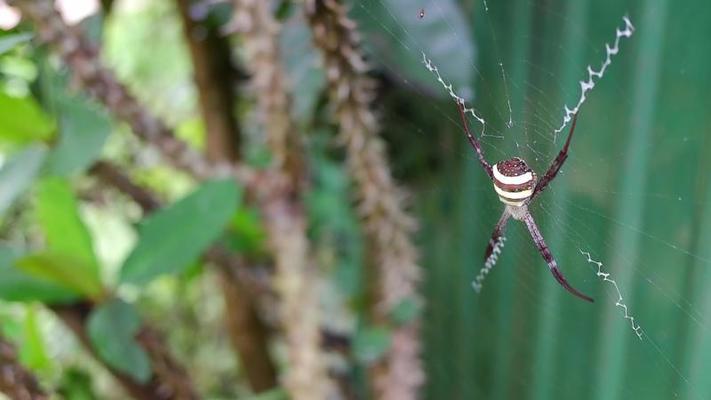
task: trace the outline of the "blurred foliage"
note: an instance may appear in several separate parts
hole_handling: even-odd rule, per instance
[[[145,382],[151,378],[152,371],[149,358],[143,348],[136,343],[135,338],[141,324],[137,310],[129,304],[118,300],[106,302],[105,304],[94,310],[87,323],[88,333],[92,344],[102,358],[107,361],[109,365],[126,374],[133,377],[139,382]]]
[[[111,132],[111,122],[105,112],[94,103],[83,96],[70,90],[67,84],[67,78],[50,65],[47,59],[40,61],[39,88],[45,107],[51,110],[57,121],[56,133],[58,137],[54,139],[53,150],[45,164],[48,174],[60,176],[71,176],[85,171],[100,155],[107,138]]]
[[[11,96],[3,92],[0,96],[0,119],[1,123],[0,128],[6,141],[13,144],[22,144],[34,141],[38,141],[50,139],[54,130],[53,122],[45,115],[36,103],[34,99],[30,97],[20,98]],[[26,121],[32,121],[29,125]]]
[[[46,151],[43,146],[30,146],[17,153],[4,163],[0,172],[0,178],[3,182],[3,186],[0,190],[0,211],[5,211],[12,205],[13,201],[25,191],[31,184],[43,163],[46,156]]]
[[[160,210],[144,219],[140,225],[138,243],[121,268],[120,281],[135,284],[145,283],[162,274],[176,274],[181,272],[203,253],[221,234],[238,205],[240,194],[233,181],[229,180],[205,182],[193,193],[165,208]]]
[[[710,52],[706,52],[711,6],[698,0],[676,4],[667,1],[511,0],[505,2],[364,0],[351,3],[379,89],[376,103],[396,175],[411,188],[410,202],[419,217],[426,306],[407,300],[394,309],[394,319],[403,323],[422,315],[427,378],[426,399],[525,399],[710,398],[711,338],[708,334],[711,220]],[[0,34],[0,329],[18,345],[22,362],[66,399],[121,398],[125,396],[52,315],[40,307],[90,299],[97,304],[86,323],[93,349],[107,364],[144,382],[151,377],[150,361],[134,337],[143,319],[156,323],[206,398],[286,399],[281,388],[253,397],[227,343],[217,279],[199,257],[215,241],[266,264],[269,256],[259,213],[243,203],[241,188],[225,180],[199,184],[164,164],[154,150],[143,147],[91,100],[74,90],[58,60],[34,44],[29,26]],[[324,95],[325,79],[297,3],[283,1],[275,11],[284,24],[281,47],[293,89],[294,116],[306,138],[311,186],[305,196],[310,234],[323,278],[327,328],[348,338],[347,361],[356,364],[355,385],[364,385],[358,369],[375,361],[391,346],[391,332],[369,324],[361,226],[351,202],[351,186]],[[445,78],[487,118],[489,131],[481,139],[490,162],[516,155],[525,157],[540,174],[560,148],[551,131],[559,125],[564,105],[576,101],[587,64],[597,65],[623,15],[629,15],[638,27],[582,109],[570,157],[559,178],[531,208],[557,260],[570,281],[598,300],[592,307],[569,296],[555,283],[521,224],[511,223],[502,257],[478,298],[468,285],[482,263],[483,251],[502,208],[464,139],[453,102],[435,78],[421,65],[423,52],[436,63]],[[197,112],[191,65],[173,2],[117,1],[111,14],[84,22],[104,48],[104,58],[147,106],[173,125],[182,139],[202,150],[206,132]],[[112,160],[135,181],[155,191],[167,206],[147,216],[126,198],[100,185],[86,170],[100,157]],[[246,160],[262,166],[270,159],[242,81],[237,110],[247,145]],[[600,281],[580,251],[588,251],[613,274],[646,335],[640,343],[620,314],[616,293]],[[232,11],[225,3],[204,2],[205,23],[224,28]],[[239,36],[234,36],[235,61],[243,57]],[[274,318],[267,303],[264,319]]]

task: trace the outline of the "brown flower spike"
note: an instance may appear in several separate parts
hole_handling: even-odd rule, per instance
[[[420,342],[417,319],[408,321],[401,325],[394,323],[389,317],[394,308],[406,302],[422,302],[416,291],[421,272],[417,264],[417,252],[410,238],[415,229],[415,221],[403,210],[404,194],[391,177],[383,141],[378,135],[378,123],[371,109],[375,84],[366,74],[368,67],[360,52],[356,24],[348,18],[345,7],[336,0],[307,0],[306,13],[313,32],[315,46],[321,51],[329,86],[331,99],[340,128],[340,135],[346,146],[349,171],[357,185],[358,210],[365,226],[370,261],[374,268],[373,275],[376,282],[373,316],[376,323],[390,325],[392,329],[392,340],[390,349],[371,371],[376,398],[392,400],[415,399],[424,379],[420,357]]]

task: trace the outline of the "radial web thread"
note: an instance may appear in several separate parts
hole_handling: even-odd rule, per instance
[[[423,51],[422,55],[423,59],[423,63],[427,70],[433,73],[437,79],[437,80],[445,89],[448,93],[456,102],[458,104],[462,106],[464,112],[473,116],[482,126],[481,136],[485,135],[486,122],[483,117],[477,114],[475,109],[467,107],[466,104],[465,99],[458,95],[455,92],[452,84],[444,80],[440,73],[438,68],[427,56]]]

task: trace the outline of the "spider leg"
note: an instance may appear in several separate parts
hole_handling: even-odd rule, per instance
[[[483,280],[495,265],[504,243],[505,237],[503,237],[503,232],[509,219],[512,215],[505,209],[495,227],[486,249],[485,254],[485,260],[484,265],[479,272],[472,283],[473,287],[477,293],[481,290]]]
[[[489,241],[485,253],[485,263],[490,261],[493,254],[496,248],[500,248],[504,239],[503,236],[503,232],[511,215],[506,209],[505,209],[495,227],[490,240]]]
[[[481,148],[480,143],[476,137],[472,134],[469,128],[465,112],[464,104],[457,100],[457,105],[463,124],[466,135],[468,140],[473,148],[476,152],[481,165],[490,178],[493,179],[493,174],[491,165],[487,162],[484,156]]]
[[[544,190],[547,186],[557,175],[560,169],[568,157],[568,150],[575,128],[578,114],[576,113],[573,117],[572,122],[565,144],[545,174],[537,184],[531,196],[531,199],[535,198],[538,194]]]
[[[530,212],[526,212],[524,216],[524,221],[539,251],[548,265],[551,272],[560,285],[564,287],[568,291],[574,295],[582,299],[591,302],[595,301],[590,297],[583,294],[569,284],[558,268],[557,264],[543,238]]]

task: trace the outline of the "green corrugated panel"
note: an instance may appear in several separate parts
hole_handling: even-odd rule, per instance
[[[501,400],[510,398],[516,387],[517,376],[520,372],[516,351],[511,351],[511,343],[516,343],[516,336],[521,333],[522,320],[521,311],[521,293],[519,277],[528,266],[517,262],[515,255],[521,246],[530,246],[521,236],[516,234],[521,228],[516,221],[511,221],[506,231],[507,241],[494,273],[497,277],[489,282],[490,287],[496,286],[497,298],[495,321],[492,325],[496,342],[492,368],[493,378],[490,399]],[[510,129],[503,129],[505,140],[499,145],[503,149],[510,149],[504,156],[489,151],[488,158],[491,163],[515,156],[523,156],[514,145],[513,139],[523,136],[523,127],[521,123],[526,111],[525,97],[527,88],[522,83],[527,81],[530,73],[527,66],[517,61],[531,57],[531,40],[530,36],[534,15],[534,4],[526,0],[516,0],[511,7],[504,7],[500,4],[491,3],[489,18],[494,18],[497,7],[508,18],[496,21],[497,26],[507,26],[510,20],[510,43],[499,44],[502,59],[496,61],[492,54],[480,57],[487,62],[503,62],[507,74],[506,81],[500,78],[503,95],[502,101],[498,106],[504,124],[508,122],[506,113],[509,101],[513,112],[514,126]],[[484,238],[476,244],[478,257],[474,259],[481,268],[484,249],[498,218],[504,207],[497,199],[488,179],[485,185],[491,199],[496,199],[492,218],[493,222],[485,227]],[[492,296],[483,291],[482,295]],[[504,98],[507,93],[509,98]]]
[[[572,284],[597,298],[594,306],[573,298],[554,281],[519,222],[511,221],[505,251],[477,297],[468,284],[481,265],[483,248],[502,209],[464,139],[441,183],[441,189],[428,200],[455,206],[438,214],[437,229],[423,234],[438,251],[427,293],[441,314],[428,320],[429,399],[702,399],[711,398],[711,296],[707,295],[711,284],[711,229],[711,150],[710,127],[711,53],[709,49],[711,3],[696,1],[672,4],[663,0],[642,0],[637,2],[539,1],[514,0],[507,2],[489,1],[490,13],[484,13],[481,2],[473,20],[486,94],[477,81],[479,110],[498,128],[507,119],[507,106],[495,52],[502,56],[509,81],[509,93],[516,123],[557,123],[564,104],[577,99],[577,81],[584,77],[586,63],[597,67],[604,53],[599,52],[627,11],[638,30],[623,46],[606,75],[584,104],[569,160],[555,184],[531,207],[553,252]],[[505,139],[485,139],[484,147],[491,162],[516,154],[517,143],[524,150],[522,156],[531,161],[530,147],[541,155],[533,163],[540,175],[562,143],[547,143],[543,135],[550,132],[522,132],[518,126],[504,131]],[[615,304],[617,294],[595,276],[594,269],[579,252],[579,248],[593,253],[620,284],[626,301],[648,336],[639,342]],[[490,21],[499,43],[493,46]],[[528,15],[528,24],[515,16]]]
[[[640,28],[634,36],[637,42],[636,63],[631,91],[632,108],[623,164],[619,172],[618,191],[626,195],[617,197],[615,217],[616,223],[612,235],[614,246],[606,264],[626,293],[628,305],[633,306],[640,303],[634,302],[634,266],[640,259],[643,244],[641,235],[632,228],[644,229],[644,215],[645,193],[649,191],[647,171],[649,167],[651,148],[649,144],[652,138],[662,57],[664,28],[666,20],[666,3],[661,0],[649,0],[642,3],[641,18],[636,22]],[[597,356],[598,362],[595,373],[594,398],[605,400],[624,398],[621,388],[630,367],[628,360],[628,346],[632,340],[637,340],[629,331],[630,327],[620,317],[620,310],[611,305],[603,310],[600,322],[600,343]]]
[[[711,133],[708,128],[711,124],[711,116],[709,112],[708,95],[711,91],[711,52],[697,52],[698,46],[703,46],[711,35],[711,24],[706,23],[711,12],[711,3],[705,3],[674,12],[674,21],[685,24],[685,31],[672,32],[668,46],[675,48],[680,57],[668,63],[667,86],[666,95],[674,101],[683,93],[685,113],[669,112],[667,126],[690,135],[692,141],[685,141],[688,147],[700,151],[697,162],[685,162],[678,167],[689,167],[687,172],[697,187],[684,202],[688,207],[687,211],[692,220],[692,238],[696,244],[692,250],[693,256],[688,257],[691,270],[686,290],[681,291],[690,302],[681,301],[681,308],[690,314],[684,314],[686,332],[679,336],[684,346],[678,367],[683,376],[674,376],[676,383],[675,392],[679,393],[679,399],[711,399],[711,381],[708,376],[711,369],[711,266],[711,173]],[[687,42],[689,46],[678,48],[673,45],[680,42]],[[690,167],[696,167],[696,171],[691,171]]]
[[[557,345],[565,325],[557,311],[557,304],[565,300],[568,295],[551,276],[546,276],[541,286],[541,306],[538,311],[538,324],[536,332],[536,343],[532,363],[534,370],[530,398],[534,400],[546,400],[554,398],[556,386],[556,355],[559,349]],[[578,81],[585,66],[582,38],[586,28],[585,13],[589,6],[589,0],[570,0],[566,6],[565,17],[563,52],[560,62],[560,74],[562,81],[575,94],[579,87]],[[565,176],[560,176],[549,189],[551,193],[541,199],[565,206],[569,202],[570,195]],[[559,228],[544,230],[544,235],[552,251],[565,248],[566,243],[563,231]],[[556,256],[564,271],[575,261],[569,257],[560,257],[568,254],[561,251]],[[563,223],[570,222],[564,213],[560,213],[559,217]],[[559,101],[563,103],[567,100],[562,97]],[[557,143],[560,147],[562,139]]]
[[[711,260],[711,215],[711,176],[706,175],[706,193],[701,195],[705,205],[700,225],[701,229],[698,239],[699,258],[694,260],[694,266],[697,271],[694,275],[693,290],[693,299],[696,306],[702,312],[698,322],[688,321],[690,325],[686,354],[684,358],[687,364],[682,371],[688,370],[688,377],[681,378],[678,384],[681,394],[680,398],[687,399],[695,398],[706,399],[711,398],[711,379],[709,379],[709,371],[711,371],[711,335],[708,325],[711,313],[711,291],[707,288],[711,281],[711,269],[707,260]],[[702,164],[708,167],[710,163],[706,162]],[[707,145],[711,144],[711,140],[706,140]],[[706,152],[707,157],[711,157],[710,152]]]

